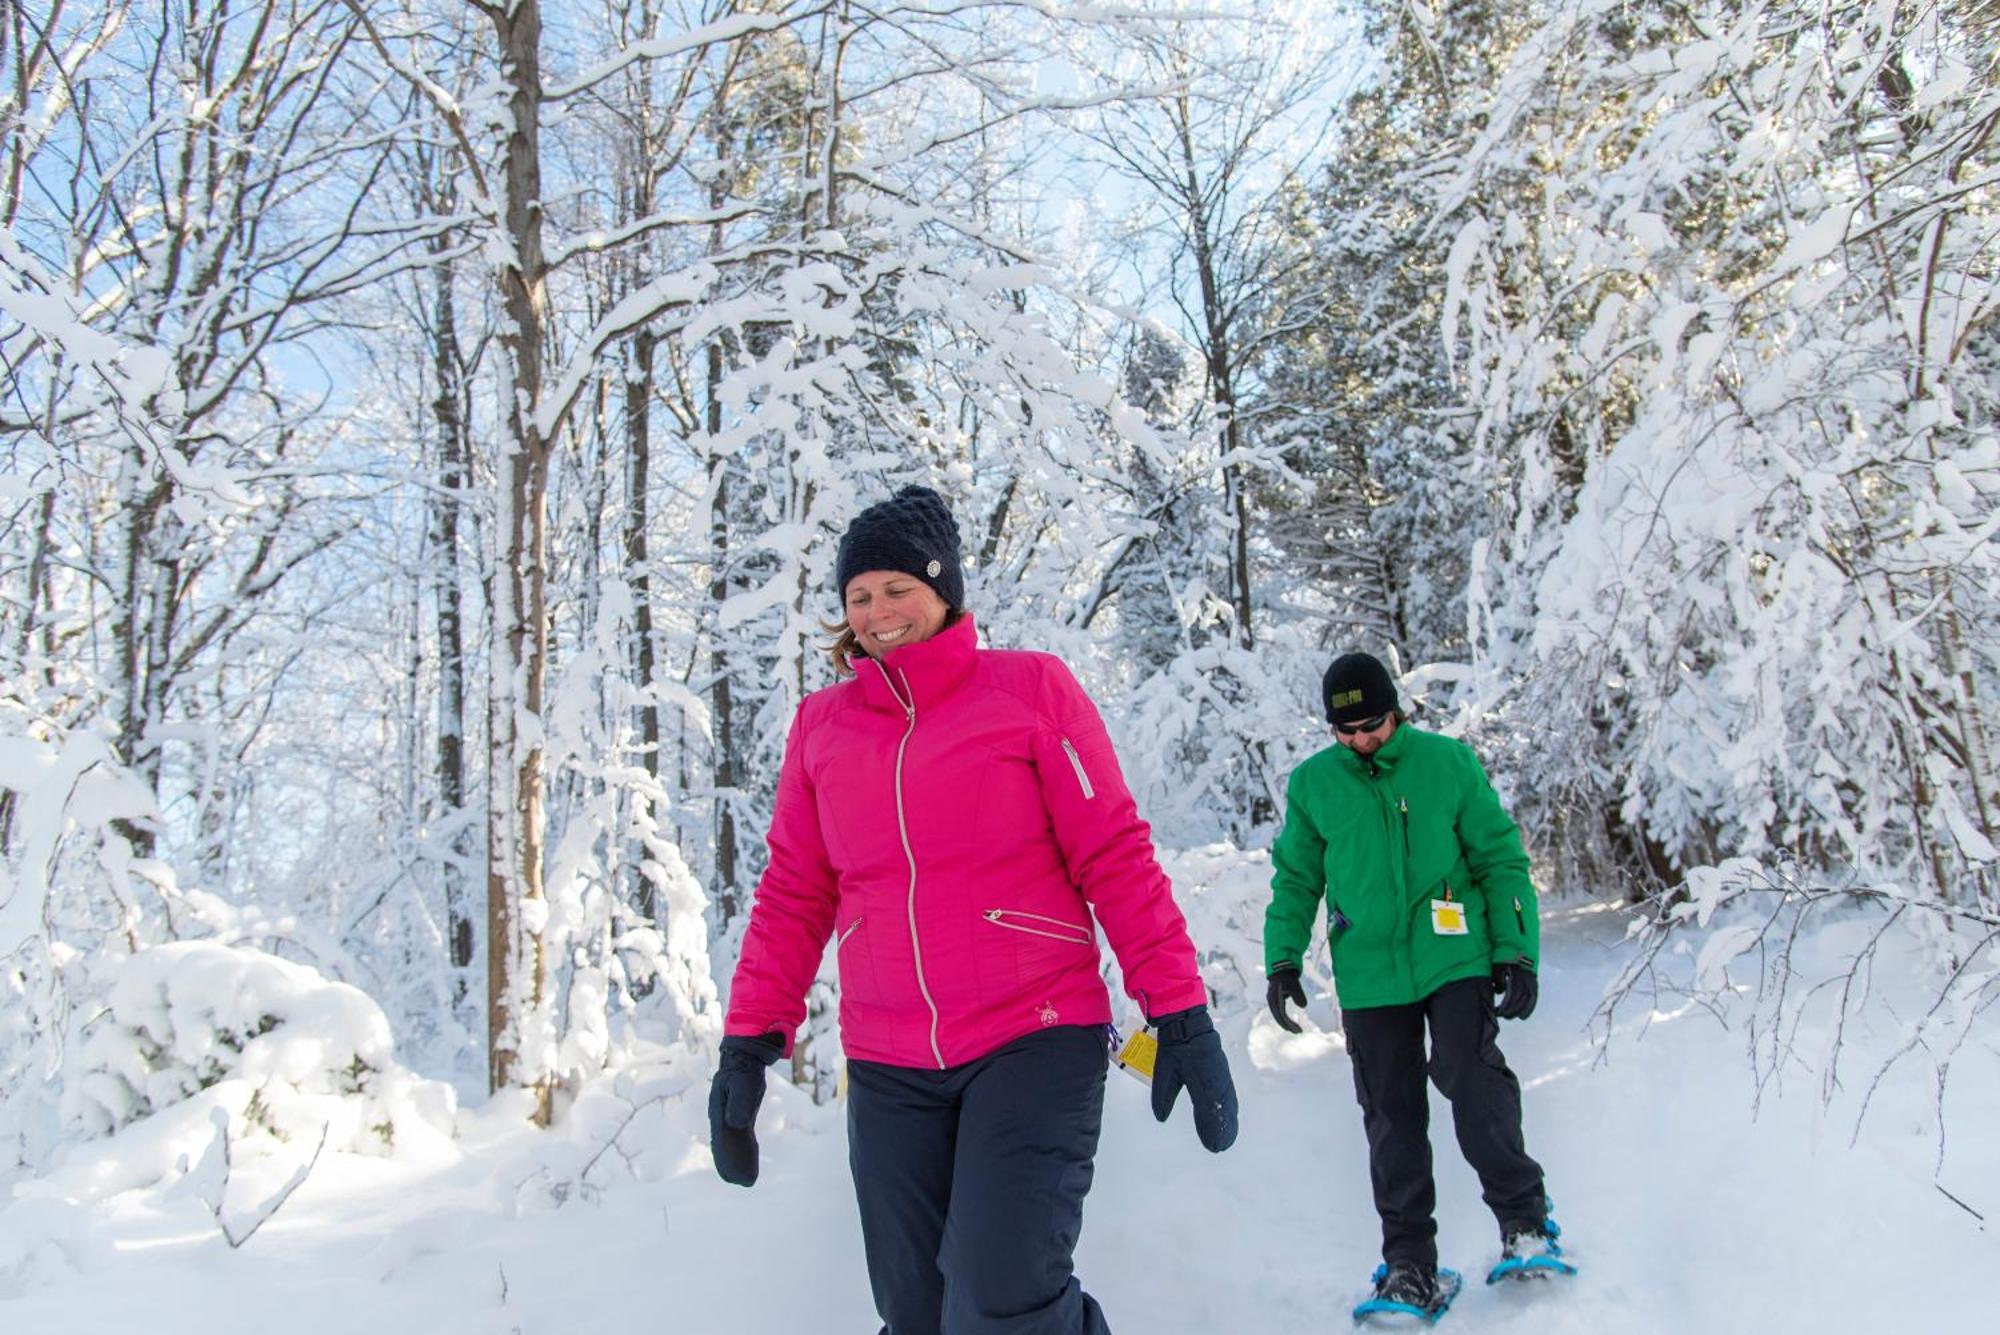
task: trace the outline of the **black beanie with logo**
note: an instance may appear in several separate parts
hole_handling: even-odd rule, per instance
[[[836,591],[843,601],[849,580],[869,571],[894,571],[908,574],[931,585],[952,612],[963,610],[964,592],[959,530],[942,496],[927,487],[909,484],[888,499],[866,508],[851,521],[838,546],[835,575]]]
[[[1372,655],[1356,652],[1340,656],[1333,661],[1323,679],[1322,691],[1328,722],[1335,724],[1358,722],[1396,710],[1398,706],[1395,685],[1386,667]]]

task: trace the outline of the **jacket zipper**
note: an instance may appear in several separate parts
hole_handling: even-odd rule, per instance
[[[1073,768],[1085,799],[1089,800],[1094,799],[1094,790],[1076,749],[1068,737],[1061,737],[1060,743]]]
[[[1414,967],[1409,955],[1408,942],[1399,935],[1391,938],[1390,947],[1393,960],[1408,985],[1414,986]],[[1404,836],[1405,860],[1400,868],[1391,867],[1392,872],[1400,871],[1401,875],[1395,878],[1398,895],[1406,895],[1410,859],[1407,820],[1407,799],[1399,797],[1396,805],[1400,811]],[[1365,758],[1366,774],[1371,783],[1378,782],[1383,778],[1383,772],[1374,755]]]
[[[1514,898],[1513,905],[1517,921],[1517,925],[1525,943],[1526,932],[1524,912],[1518,896]]]
[[[1091,933],[1086,929],[1062,919],[1023,911],[996,909],[985,910],[982,915],[986,921],[1000,927],[1059,940],[1078,945],[1091,945]],[[1061,932],[1008,920],[1022,919],[1065,929]]]
[[[906,730],[899,742],[895,767],[895,791],[899,833],[910,871],[907,899],[907,910],[917,982],[931,1017],[929,1036],[930,1048],[940,1070],[946,1067],[938,1041],[939,1013],[925,976],[916,912],[917,866],[909,836],[903,785],[903,768],[907,745],[916,723],[914,696],[904,673],[898,672],[903,681],[904,694],[897,693],[885,665],[877,665],[890,692],[906,713]]]
[[[863,918],[857,917],[850,925],[838,934],[835,943],[836,954],[860,926]]]

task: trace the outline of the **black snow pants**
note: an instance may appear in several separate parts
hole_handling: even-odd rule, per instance
[[[1459,1148],[1480,1179],[1483,1197],[1505,1233],[1539,1225],[1547,1214],[1542,1169],[1524,1150],[1520,1084],[1497,1047],[1498,1028],[1489,981],[1480,978],[1452,981],[1418,1003],[1344,1010],[1343,1026],[1368,1143],[1374,1201],[1383,1226],[1383,1259],[1437,1265],[1434,1182],[1426,1078],[1425,1025],[1430,1033],[1429,1077],[1450,1102]]]
[[[1103,1032],[1097,1027],[1057,1026],[1023,1037],[975,1061],[938,1071],[855,1060],[848,1063],[848,1135],[871,1289],[885,1335],[1109,1335],[1102,1313],[1073,1275],[1073,1259],[1098,1142],[1108,1060]]]

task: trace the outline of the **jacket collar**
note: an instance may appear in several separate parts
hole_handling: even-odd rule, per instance
[[[883,660],[863,659],[854,666],[864,699],[872,707],[901,714],[909,701],[920,711],[950,695],[972,671],[977,650],[976,627],[971,613],[965,613],[954,623],[928,640],[890,650]]]
[[[1336,742],[1341,761],[1353,771],[1365,777],[1374,777],[1394,770],[1405,746],[1410,727],[1408,721],[1401,721],[1384,744],[1370,757],[1363,758],[1351,749]]]

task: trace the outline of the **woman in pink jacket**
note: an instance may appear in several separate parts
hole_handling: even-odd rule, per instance
[[[789,733],[769,840],[769,856],[731,988],[720,1067],[710,1094],[711,1143],[719,1175],[746,1187],[758,1176],[754,1120],[769,1063],[790,1051],[826,942],[837,941],[850,1151],[870,1280],[884,1335],[1098,1335],[1109,1328],[1071,1266],[1100,1128],[1111,1004],[1099,970],[1098,927],[1118,958],[1128,991],[1159,1031],[1152,1108],[1162,1122],[1185,1086],[1201,1143],[1219,1153],[1236,1137],[1237,1101],[1188,934],[1095,708],[1061,660],[1042,653],[979,649],[964,599],[957,527],[936,492],[909,486],[856,517],[839,546],[836,574],[846,613],[832,656],[843,681],[804,700]]]

